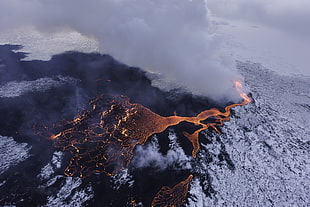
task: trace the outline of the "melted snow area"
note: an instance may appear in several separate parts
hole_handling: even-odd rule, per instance
[[[309,129],[310,115],[310,77],[295,77],[281,76],[267,70],[257,63],[238,63],[239,69],[252,93],[256,103],[235,108],[231,121],[226,123],[222,129],[223,135],[212,134],[207,136],[214,143],[203,145],[198,157],[199,161],[193,164],[198,174],[208,174],[208,180],[212,182],[200,181],[196,178],[191,182],[190,194],[187,206],[310,206],[310,193],[310,133]],[[224,148],[228,154],[231,162],[223,164],[216,155]]]

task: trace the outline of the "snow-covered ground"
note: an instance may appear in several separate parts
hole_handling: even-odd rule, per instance
[[[42,168],[40,173],[37,177],[42,181],[42,185],[38,188],[45,189],[57,189],[57,192],[54,194],[50,194],[47,198],[47,202],[46,206],[85,206],[87,201],[93,198],[93,190],[91,185],[89,184],[86,186],[82,186],[82,179],[77,177],[67,177],[63,175],[57,175],[56,170],[59,170],[62,164],[63,152],[55,151],[50,162]]]
[[[253,96],[255,103],[235,108],[231,120],[221,127],[223,134],[217,134],[209,131],[203,132],[212,143],[202,145],[196,159],[186,155],[178,143],[178,139],[171,129],[169,136],[169,149],[166,156],[159,152],[159,145],[154,136],[153,141],[144,146],[139,146],[132,165],[136,168],[154,166],[163,171],[170,165],[176,166],[176,170],[181,169],[190,170],[195,176],[190,186],[190,191],[187,203],[188,206],[303,206],[310,206],[310,128],[310,78],[305,76],[284,76],[266,69],[261,65],[251,62],[238,62],[238,68]],[[46,199],[46,206],[83,206],[93,199],[95,195],[92,183],[86,183],[82,178],[73,178],[62,175],[63,160],[64,154],[56,150],[48,161],[35,176],[41,185],[37,187],[45,192],[49,192]],[[75,85],[78,80],[68,77],[59,76],[52,78],[42,78],[31,81],[8,82],[0,86],[0,98],[8,98],[12,99],[29,92],[36,93],[70,84]],[[13,137],[0,136],[0,175],[10,168],[30,157],[30,144],[16,142]],[[132,187],[135,182],[130,171],[126,169],[110,179],[113,190],[117,190],[124,186]],[[7,185],[5,180],[0,183],[0,187]]]
[[[0,85],[0,98],[4,98],[5,97],[10,98],[17,97],[26,93],[31,92],[35,93],[38,92],[42,92],[52,88],[55,88],[60,87],[66,84],[74,84],[78,82],[78,80],[70,77],[57,76],[56,78],[52,78],[46,77],[31,81],[19,81],[21,82],[13,81],[9,82],[3,85]]]
[[[265,69],[260,64],[240,62],[238,66],[245,79],[247,85],[253,93],[255,103],[233,109],[235,113],[230,122],[226,122],[221,135],[214,134],[210,137],[214,143],[202,146],[199,161],[194,164],[196,171],[202,175],[207,172],[210,177],[211,183],[203,183],[208,186],[200,185],[197,178],[192,181],[188,206],[310,206],[310,200],[310,131],[309,127],[310,117],[310,78],[282,76]],[[235,168],[222,163],[217,156],[224,146]],[[214,194],[207,198],[202,190],[210,186],[214,189]],[[211,156],[214,160],[210,163],[205,162],[205,155]]]
[[[41,60],[49,60],[53,55],[61,53],[68,51],[93,52],[99,52],[99,43],[94,39],[90,37],[85,36],[75,31],[69,30],[59,31],[55,32],[40,32],[36,29],[32,27],[22,27],[3,32],[0,33],[0,44],[12,44],[23,45],[23,48],[18,51],[29,53],[25,59],[28,60],[32,60],[36,59]],[[1,63],[0,66],[1,69]]]
[[[4,172],[11,166],[18,164],[18,163],[23,161],[29,157],[30,156],[29,151],[31,147],[26,143],[18,143],[11,137],[1,136],[0,134],[0,158],[1,156],[0,163],[0,175]]]

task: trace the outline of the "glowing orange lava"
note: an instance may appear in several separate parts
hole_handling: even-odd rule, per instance
[[[65,123],[62,127],[66,129],[50,137],[55,140],[55,146],[63,150],[69,151],[72,157],[65,171],[66,176],[77,175],[81,177],[88,176],[96,172],[103,172],[108,175],[112,175],[127,167],[132,159],[133,155],[133,151],[136,145],[144,145],[151,135],[162,132],[170,126],[176,125],[183,121],[189,122],[201,127],[192,134],[184,132],[184,136],[191,142],[193,147],[192,156],[196,158],[196,154],[200,147],[198,136],[200,132],[211,127],[219,132],[217,126],[222,126],[224,120],[228,122],[231,108],[252,102],[252,99],[242,92],[242,84],[236,80],[235,86],[240,95],[245,100],[241,103],[233,104],[226,107],[224,112],[214,108],[204,111],[193,117],[182,117],[177,115],[166,117],[161,116],[153,112],[140,104],[133,104],[129,102],[129,98],[122,96],[116,96],[102,95],[95,99],[90,101],[90,109],[82,112],[72,121]],[[211,117],[216,118],[215,122],[206,124],[202,122]]]
[[[76,175],[83,177],[96,173],[104,172],[108,175],[113,175],[117,173],[128,166],[133,157],[133,151],[137,145],[144,145],[151,135],[162,132],[171,126],[176,125],[184,121],[201,127],[191,134],[183,132],[184,136],[191,142],[193,147],[192,156],[195,158],[200,146],[198,138],[200,132],[211,127],[219,133],[217,126],[222,126],[224,121],[230,121],[231,108],[244,105],[252,102],[252,98],[243,92],[241,82],[235,81],[235,88],[243,99],[242,103],[233,104],[226,106],[223,112],[215,108],[203,111],[194,117],[187,117],[177,116],[176,111],[173,116],[165,117],[158,115],[140,104],[133,104],[129,102],[129,98],[124,96],[119,96],[101,95],[89,102],[89,110],[85,110],[78,114],[74,120],[58,125],[54,129],[62,128],[56,133],[51,135],[49,138],[55,141],[54,145],[62,150],[70,152],[72,157],[68,165],[65,170],[65,175],[70,176]],[[152,201],[152,207],[159,206],[165,206],[170,207],[184,204],[193,175],[189,175],[187,179],[179,183],[172,188],[165,186],[161,188]],[[209,123],[204,123],[207,119],[212,117],[216,121]],[[133,198],[131,201],[132,206],[137,206],[136,202]]]
[[[192,180],[193,176],[194,175],[189,175],[189,177],[185,180],[179,183],[172,188],[171,188],[167,186],[162,187],[158,193],[155,196],[152,202],[151,207],[173,207],[180,206],[184,203],[187,196],[190,182]]]

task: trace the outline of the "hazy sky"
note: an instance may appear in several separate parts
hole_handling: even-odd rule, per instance
[[[310,36],[310,0],[208,0],[208,6],[215,15],[232,18],[247,19],[256,22],[262,23],[267,25],[285,30],[286,32],[290,32],[295,33],[301,35]]]
[[[301,74],[310,76],[310,0],[208,0],[208,6],[213,16],[220,17],[218,20],[218,32],[222,33],[226,42],[226,49],[229,47],[230,52],[234,54],[234,58],[259,62],[263,64],[264,66],[283,74]]]

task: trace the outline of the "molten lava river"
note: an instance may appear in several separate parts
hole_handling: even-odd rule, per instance
[[[223,112],[214,108],[203,111],[194,117],[184,117],[175,115],[167,117],[160,116],[140,104],[130,103],[129,97],[121,96],[102,95],[90,101],[89,104],[90,109],[80,112],[74,120],[56,125],[54,131],[58,129],[65,129],[50,136],[55,142],[55,147],[71,153],[71,159],[64,173],[68,176],[75,176],[84,177],[89,176],[94,173],[104,173],[110,176],[116,174],[127,167],[131,162],[136,145],[144,145],[151,135],[165,131],[170,126],[178,125],[179,123],[185,121],[201,127],[192,134],[183,131],[184,136],[190,141],[193,147],[192,156],[195,158],[200,146],[198,138],[200,132],[210,127],[220,133],[217,126],[222,126],[224,121],[229,121],[229,117],[231,112],[231,108],[252,102],[252,99],[243,92],[241,82],[235,81],[235,86],[240,95],[243,99],[243,102],[227,106]],[[151,206],[179,206],[184,203],[188,193],[189,185],[194,175],[189,175],[187,179],[177,184],[171,188],[167,186],[162,187],[159,192],[155,195],[152,202]],[[211,117],[216,121],[207,124],[202,122]]]

